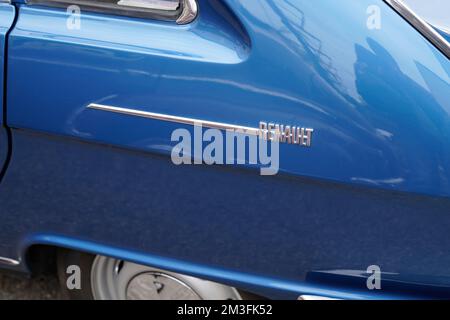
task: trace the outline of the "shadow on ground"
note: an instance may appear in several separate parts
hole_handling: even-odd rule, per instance
[[[0,273],[0,300],[47,300],[64,299],[64,298],[60,291],[57,277],[53,275],[43,275],[31,279],[9,274]]]

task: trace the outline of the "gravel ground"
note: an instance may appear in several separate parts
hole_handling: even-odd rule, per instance
[[[64,299],[59,289],[59,285],[56,276],[52,275],[45,275],[30,279],[4,273],[0,273],[0,300],[10,300],[14,299],[21,300],[47,300]]]

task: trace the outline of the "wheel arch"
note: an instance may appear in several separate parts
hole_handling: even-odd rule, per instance
[[[301,295],[323,296],[332,298],[356,300],[367,298],[371,298],[370,294],[360,292],[335,290],[337,288],[330,287],[318,286],[314,284],[258,275],[251,274],[183,261],[171,258],[140,252],[125,248],[120,248],[98,243],[91,241],[62,235],[50,234],[33,234],[25,239],[20,245],[21,261],[25,261],[24,266],[29,271],[36,266],[30,266],[30,258],[33,253],[44,248],[44,250],[53,251],[49,248],[62,248],[124,260],[138,264],[145,265],[211,281],[238,288],[247,292],[250,292],[259,296],[277,299],[296,299]]]

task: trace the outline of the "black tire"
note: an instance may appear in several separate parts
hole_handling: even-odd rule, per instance
[[[57,256],[57,265],[58,277],[62,292],[68,299],[77,300],[93,300],[91,285],[91,267],[96,256],[95,255],[64,249],[58,249]],[[67,268],[74,265],[79,266],[81,273],[80,281],[81,285],[81,289],[76,289],[70,290],[67,285],[67,280],[72,275],[67,273]]]

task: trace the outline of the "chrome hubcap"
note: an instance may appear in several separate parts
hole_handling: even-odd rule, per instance
[[[164,274],[153,272],[149,272],[136,276],[129,284],[127,290],[127,299],[132,300],[167,300],[171,299],[176,300],[200,300],[200,298],[192,289],[182,282],[177,279]]]
[[[91,285],[94,298],[98,300],[210,300],[240,300],[241,298],[237,290],[233,288],[216,283],[188,276],[111,258],[101,256],[97,256],[95,259],[91,269]]]

